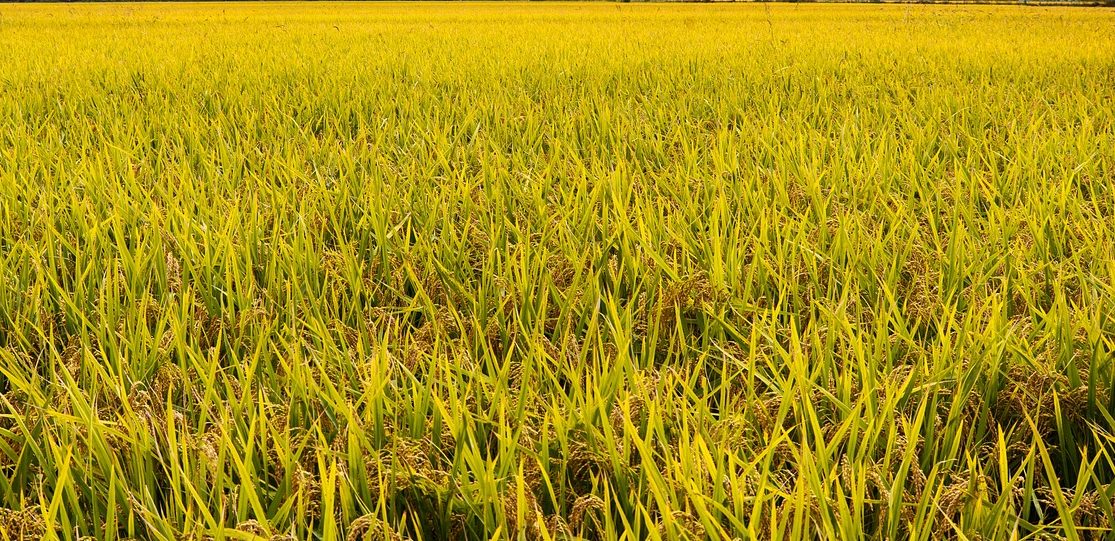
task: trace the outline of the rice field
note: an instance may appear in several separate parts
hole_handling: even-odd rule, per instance
[[[388,540],[1112,539],[1115,445],[1115,13],[1109,9],[900,5],[472,3],[289,3],[0,5],[0,540]]]

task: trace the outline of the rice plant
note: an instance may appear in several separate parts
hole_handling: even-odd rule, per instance
[[[236,540],[1115,539],[1110,519],[1115,488],[1115,11],[1100,9],[936,6],[292,3],[0,5],[0,540]]]

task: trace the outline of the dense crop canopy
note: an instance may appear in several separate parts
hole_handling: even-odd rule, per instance
[[[1100,538],[1110,527],[1114,489],[1115,215],[1115,11],[1011,7],[536,4],[349,4],[0,5],[0,539],[572,539]]]

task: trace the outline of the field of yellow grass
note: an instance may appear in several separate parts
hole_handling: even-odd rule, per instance
[[[287,3],[0,5],[0,540],[240,540],[1111,539],[1115,470],[1115,11],[1100,9],[900,5],[643,5],[556,3]]]

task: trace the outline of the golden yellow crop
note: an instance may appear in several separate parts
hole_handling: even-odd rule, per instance
[[[1109,9],[901,5],[474,3],[282,3],[0,5],[0,539],[192,540],[525,539],[1111,539],[1115,472],[1115,12]]]

